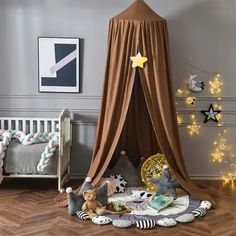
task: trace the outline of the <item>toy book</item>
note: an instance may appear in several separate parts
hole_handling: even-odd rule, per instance
[[[148,202],[148,207],[153,209],[157,210],[157,212],[161,211],[161,210],[166,208],[167,207],[171,205],[174,199],[173,197],[169,196],[160,195],[156,197],[152,200],[153,201]]]

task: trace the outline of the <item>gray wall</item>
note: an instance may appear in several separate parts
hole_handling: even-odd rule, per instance
[[[73,114],[73,134],[74,138],[72,150],[72,172],[74,176],[80,177],[85,175],[91,156],[96,130],[96,122],[99,111],[106,55],[107,35],[109,18],[115,15],[128,6],[132,0],[26,0],[0,0],[0,116],[57,116],[62,108],[69,108]],[[236,85],[235,78],[236,32],[235,28],[236,16],[236,1],[228,0],[146,0],[149,5],[168,21],[171,47],[173,75],[173,79],[175,90],[179,87],[183,87],[183,75],[186,69],[185,61],[209,71],[218,72],[223,75],[224,87],[222,98],[223,109],[225,113],[224,118],[224,124],[228,130],[229,141],[234,145],[235,135],[235,128],[236,98],[234,90]],[[62,94],[38,93],[37,60],[37,36],[70,37],[81,37],[81,94]],[[178,112],[184,116],[184,123],[180,128],[180,132],[184,156],[190,175],[200,177],[217,177],[221,168],[227,169],[227,165],[223,167],[210,162],[209,157],[212,147],[213,138],[221,128],[213,125],[208,125],[202,128],[199,136],[189,139],[186,128],[189,122],[189,115],[193,112],[197,114],[199,110],[207,108],[214,99],[206,91],[200,94],[200,98],[195,107],[186,107],[182,101],[178,101]],[[199,113],[197,118],[202,124],[202,117]],[[202,78],[207,81],[207,76],[203,73]]]

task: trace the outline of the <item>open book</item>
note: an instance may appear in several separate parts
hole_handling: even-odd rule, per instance
[[[148,206],[149,208],[157,210],[157,212],[158,212],[167,207],[171,205],[174,199],[173,197],[169,196],[160,195],[156,197],[152,200],[153,201],[148,202]]]

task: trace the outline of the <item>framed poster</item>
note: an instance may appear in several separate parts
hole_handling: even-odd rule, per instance
[[[74,93],[79,92],[79,38],[58,38],[42,37],[38,37],[38,58],[39,92],[70,92]]]

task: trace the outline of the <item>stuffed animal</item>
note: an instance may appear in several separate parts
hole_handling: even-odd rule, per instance
[[[68,211],[69,215],[76,215],[77,210],[78,211],[82,211],[82,207],[85,201],[83,196],[83,192],[85,191],[94,189],[94,188],[91,183],[91,178],[89,177],[87,177],[82,185],[80,190],[78,194],[74,192],[73,192],[71,187],[66,188],[66,192],[68,196]],[[109,184],[105,183],[103,185],[96,189],[96,199],[105,206],[108,202],[108,195],[107,197],[108,189],[108,185]]]
[[[90,219],[99,215],[102,215],[106,209],[102,208],[102,204],[96,200],[96,190],[94,189],[92,190],[88,190],[84,192],[83,191],[83,196],[85,200],[84,205],[83,203],[82,210],[84,211],[89,215]]]
[[[133,190],[132,193],[132,197],[134,201],[144,201],[149,199],[152,195],[150,192],[144,191]]]
[[[172,179],[169,171],[169,167],[166,165],[164,165],[163,168],[164,170],[161,176],[157,178],[150,178],[149,181],[154,184],[157,188],[157,190],[155,195],[167,195],[165,194],[171,195],[175,200],[177,196],[176,192],[176,188],[181,186],[180,185],[179,183],[176,179]]]

